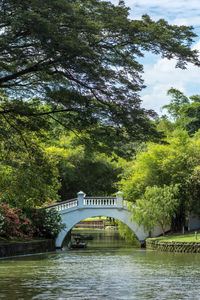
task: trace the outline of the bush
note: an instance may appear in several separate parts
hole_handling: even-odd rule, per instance
[[[60,231],[64,229],[66,225],[62,223],[62,218],[60,214],[58,213],[56,209],[53,208],[48,210],[43,209],[37,210],[36,209],[32,210],[31,215],[30,217],[33,223],[35,228],[35,232],[34,235],[37,236],[47,238],[56,238]],[[30,211],[29,209],[29,213],[30,215]]]
[[[35,229],[34,225],[30,219],[31,218],[27,218],[23,211],[21,209],[15,208],[13,210],[17,215],[19,219],[20,224],[19,225],[19,229],[20,233],[26,237],[32,238],[35,231]]]
[[[18,238],[32,238],[34,230],[33,231],[32,223],[23,213],[23,211],[16,208],[12,209],[6,204],[0,204],[0,228],[1,235],[7,238],[13,237]],[[1,218],[2,215],[3,218]]]
[[[54,209],[47,210],[43,209],[38,210],[34,209],[27,209],[25,212],[20,209],[16,208],[11,209],[7,204],[0,204],[0,232],[1,236],[8,238],[12,238],[11,237],[23,239],[35,237],[54,238],[58,235],[61,230],[65,228],[65,224],[62,223],[62,218],[60,214]]]

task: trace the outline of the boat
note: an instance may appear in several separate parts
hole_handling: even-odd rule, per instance
[[[82,241],[79,239],[75,239],[73,243],[72,241],[71,248],[75,249],[76,248],[86,248],[87,246],[87,244],[83,241]]]

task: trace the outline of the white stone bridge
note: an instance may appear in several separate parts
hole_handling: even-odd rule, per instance
[[[76,199],[72,199],[67,201],[61,202],[57,204],[46,207],[46,209],[55,208],[61,214],[63,221],[66,225],[65,229],[61,231],[56,240],[56,248],[62,248],[63,242],[67,234],[76,224],[85,219],[92,217],[104,216],[114,218],[122,222],[132,229],[141,243],[148,237],[149,233],[144,230],[143,226],[139,226],[137,223],[132,220],[130,211],[128,209],[128,201],[123,200],[121,192],[117,192],[116,197],[85,197],[85,194],[83,192],[79,192]],[[161,234],[161,230],[157,227],[152,234],[152,236],[156,236]]]

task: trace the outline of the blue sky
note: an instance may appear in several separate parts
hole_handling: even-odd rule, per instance
[[[170,99],[166,94],[168,89],[172,87],[179,89],[188,96],[195,94],[200,94],[200,69],[191,65],[188,65],[187,70],[183,70],[175,69],[175,61],[173,60],[162,59],[158,56],[147,54],[143,60],[144,68],[144,72],[143,77],[145,81],[146,89],[144,89],[141,95],[143,102],[142,106],[149,109],[154,109],[160,114],[162,114],[161,107],[166,104],[169,103]],[[157,20],[163,18],[171,24],[194,26],[194,32],[199,35],[196,39],[192,47],[200,51],[200,0],[125,0],[126,6],[130,7],[130,17],[134,19],[140,19],[143,14],[148,14],[153,20]],[[119,0],[111,0],[111,2],[117,4]]]

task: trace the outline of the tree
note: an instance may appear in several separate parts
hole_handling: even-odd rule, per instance
[[[141,200],[144,205],[147,204],[151,207],[150,202],[145,202],[147,198],[146,193],[147,188],[151,188],[155,187],[162,189],[166,186],[174,186],[178,185],[179,188],[177,197],[178,203],[173,220],[173,230],[180,230],[185,223],[185,220],[190,212],[193,211],[200,212],[200,206],[199,197],[200,191],[200,174],[199,170],[200,162],[200,145],[199,132],[190,138],[187,132],[182,130],[177,130],[167,139],[165,144],[160,144],[148,143],[144,149],[137,154],[136,158],[132,160],[129,164],[120,183],[120,189],[123,192],[125,199],[133,202],[134,204]]]
[[[190,98],[191,100],[196,99],[194,100],[198,99],[198,101],[190,102],[189,104],[182,106],[181,110],[180,111],[180,118],[179,122],[186,131],[191,135],[192,135],[200,129],[200,102],[199,95],[195,96],[191,96]],[[197,97],[198,98],[193,98],[193,97]]]
[[[53,201],[59,200],[58,191],[60,187],[56,165],[56,161],[49,156],[39,145],[32,141],[32,148],[27,151],[19,149],[19,140],[18,142],[18,149],[9,149],[11,150],[5,154],[8,156],[2,159],[0,167],[0,193],[1,201],[8,203],[12,206],[16,206],[21,208],[42,206],[45,202],[49,203]]]
[[[44,149],[42,146],[42,142],[44,142],[46,132],[45,130],[46,124],[45,120],[34,120],[34,117],[28,120],[25,116],[18,115],[14,118],[12,118],[12,114],[5,115],[0,113],[0,157],[1,161],[0,168],[0,200],[6,202],[13,206],[17,206],[22,208],[31,206],[34,207],[43,205],[46,201],[48,203],[59,199],[57,192],[60,186],[56,165],[57,161],[50,156]],[[9,101],[7,97],[0,95],[0,109],[6,106]],[[37,101],[32,101],[30,105],[38,107]],[[43,128],[39,128],[41,124]]]
[[[178,185],[172,186],[173,185],[168,186],[164,185],[163,187],[159,187],[155,186],[151,187],[147,187],[144,194],[141,199],[136,200],[136,204],[132,209],[132,215],[134,220],[141,225],[142,223],[146,229],[151,231],[159,224],[162,229],[163,235],[165,235],[165,232],[168,226],[170,226],[175,213],[178,206]]]
[[[65,127],[79,130],[99,124],[106,126],[115,126],[120,133],[122,125],[134,140],[143,139],[156,134],[155,126],[149,120],[148,116],[154,116],[153,112],[141,108],[138,94],[144,86],[141,74],[143,70],[142,66],[138,61],[145,51],[151,51],[169,59],[173,58],[177,59],[177,67],[185,68],[188,61],[199,66],[197,52],[189,49],[195,35],[190,27],[169,25],[165,20],[153,21],[146,15],[140,20],[129,20],[128,15],[128,10],[122,1],[116,6],[107,1],[93,0],[77,0],[73,1],[61,0],[50,0],[41,2],[37,0],[2,0],[0,6],[0,88],[8,93],[13,100],[1,110],[0,114],[16,116],[20,114],[29,118],[54,115],[56,120],[58,115]],[[49,104],[50,110],[39,111],[27,102],[34,95],[38,95],[41,100]]]
[[[176,128],[176,124],[170,121],[166,115],[162,115],[161,117],[156,120],[157,128],[158,131],[164,133],[165,136],[169,136],[174,134],[173,133]]]
[[[119,175],[122,171],[122,162],[125,166],[125,161],[114,155],[109,157],[104,154],[93,151],[89,151],[85,146],[76,144],[76,137],[73,133],[68,136],[64,135],[58,140],[53,142],[51,146],[46,148],[47,153],[57,161],[59,161],[57,165],[61,182],[61,186],[59,193],[62,201],[76,197],[78,191],[82,190],[89,196],[109,196],[116,192],[116,183],[118,180]]]
[[[182,106],[189,103],[189,99],[180,91],[174,88],[172,88],[168,90],[167,94],[171,96],[172,98],[170,104],[162,106],[165,108],[169,111],[168,112],[172,118],[176,121],[180,116],[180,110]]]
[[[141,245],[136,236],[134,232],[125,224],[123,222],[117,221],[118,229],[120,235],[127,243],[133,245],[131,246],[140,247]]]
[[[162,107],[167,109],[169,114],[174,120],[174,124],[170,124],[170,120],[166,120],[169,122],[168,127],[171,125],[171,128],[182,128],[186,130],[190,135],[192,135],[200,129],[200,95],[193,95],[188,98],[183,93],[176,89],[172,88],[168,90],[168,94],[172,97],[171,103]],[[161,118],[160,124],[159,122],[158,128],[162,129],[162,127],[166,129],[167,129],[165,125],[164,127],[162,126],[167,124],[165,120],[165,124]]]

